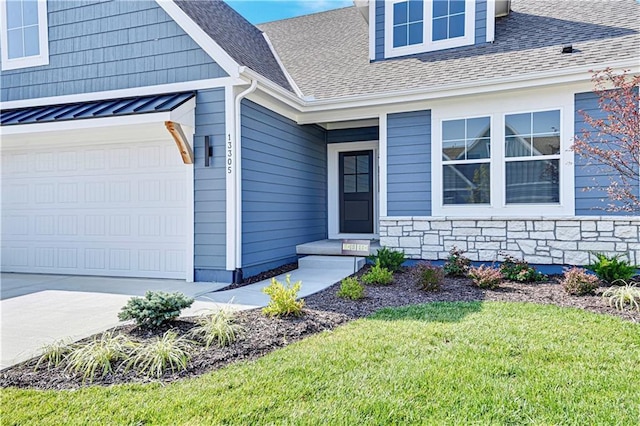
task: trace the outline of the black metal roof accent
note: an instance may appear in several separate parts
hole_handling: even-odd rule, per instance
[[[195,96],[195,92],[185,92],[181,93],[174,93],[102,100],[98,101],[79,102],[67,104],[39,106],[4,110],[0,110],[0,125],[5,126],[25,124],[44,123],[84,119],[110,117],[172,111]]]

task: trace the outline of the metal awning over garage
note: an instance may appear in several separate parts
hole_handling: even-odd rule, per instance
[[[72,120],[127,116],[128,115],[167,112],[176,109],[195,96],[193,92],[167,94],[124,98],[65,104],[30,107],[0,111],[0,125],[6,126],[65,121]]]

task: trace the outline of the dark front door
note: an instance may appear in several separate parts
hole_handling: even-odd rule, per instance
[[[373,197],[374,193],[373,176],[373,150],[365,151],[339,153],[340,218],[340,233],[373,233]]]

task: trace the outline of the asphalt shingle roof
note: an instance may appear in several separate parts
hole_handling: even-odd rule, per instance
[[[261,31],[221,0],[175,0],[176,4],[240,65],[246,66],[286,89],[293,91],[284,73],[273,54]]]
[[[588,66],[623,60],[640,60],[640,5],[634,0],[603,1],[599,0],[568,1],[530,0],[512,0],[511,14],[496,21],[495,42],[369,63],[368,54],[368,27],[361,14],[352,7],[263,24],[258,27],[267,34],[285,67],[305,96],[322,99],[451,85],[584,66]],[[577,52],[562,55],[561,47],[571,43]]]

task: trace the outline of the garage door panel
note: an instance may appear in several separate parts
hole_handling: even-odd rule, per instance
[[[186,261],[186,172],[173,143],[168,141],[90,146],[77,143],[73,148],[40,152],[34,155],[21,150],[3,151],[2,210],[2,271],[19,272],[66,273],[91,275],[184,278]]]

